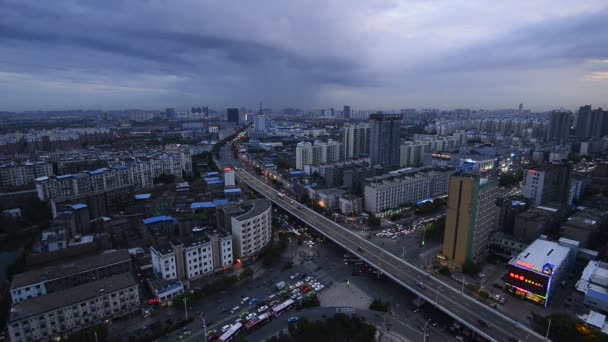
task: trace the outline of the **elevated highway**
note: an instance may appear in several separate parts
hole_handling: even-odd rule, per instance
[[[546,341],[544,337],[516,321],[462,293],[449,285],[412,265],[327,218],[289,198],[279,197],[276,190],[241,168],[237,172],[238,179],[263,196],[270,200],[326,237],[384,273],[387,276],[468,327],[490,340],[503,342],[512,341]],[[527,315],[523,312],[522,317]]]

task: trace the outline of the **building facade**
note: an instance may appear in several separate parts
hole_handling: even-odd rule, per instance
[[[79,286],[66,289],[55,293],[25,301],[13,306],[7,326],[10,340],[14,342],[39,341],[51,340],[76,331],[116,318],[134,313],[141,310],[138,286],[137,282],[129,272],[119,275],[90,282]]]
[[[343,127],[343,137],[344,159],[358,159],[369,154],[370,138],[370,126],[365,124],[359,125],[350,125]]]
[[[400,129],[403,115],[399,114],[387,114],[378,113],[370,115],[371,126],[370,133],[370,155],[371,165],[384,165],[388,166],[392,165],[396,166],[400,164]]]
[[[496,214],[495,202],[498,190],[497,182],[476,175],[464,174],[450,176],[449,184],[448,205],[444,237],[444,246],[441,258],[443,263],[452,268],[459,269],[467,262],[477,262],[486,255],[491,237],[496,229]]]
[[[567,141],[570,129],[572,122],[572,116],[570,112],[556,111],[549,114],[549,125],[547,129],[547,141],[556,143],[561,144],[565,144]]]
[[[572,171],[572,164],[565,162],[555,162],[557,163],[545,164],[533,169],[528,169],[525,174],[523,182],[522,195],[532,201],[534,205],[538,206],[548,202],[556,202],[565,203],[569,200],[570,182]]]
[[[296,169],[303,170],[306,165],[311,165],[335,162],[342,160],[342,152],[341,154],[342,144],[334,140],[330,140],[326,142],[315,141],[314,143],[306,142],[301,142],[296,145]]]
[[[235,259],[246,260],[255,256],[265,248],[270,243],[272,236],[271,203],[264,199],[256,199],[237,203],[232,203],[224,205],[218,207],[218,226],[231,232],[233,255]]]

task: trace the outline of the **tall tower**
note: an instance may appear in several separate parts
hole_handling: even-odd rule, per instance
[[[364,155],[369,154],[370,142],[370,125],[351,125],[343,127],[343,136],[344,158],[348,160],[349,159],[357,159]]]
[[[370,135],[370,155],[371,165],[394,166],[398,166],[400,162],[400,130],[403,114],[387,114],[377,113],[370,115],[371,126]]]
[[[236,123],[238,126],[239,120],[239,109],[237,108],[228,108],[227,111],[227,121]]]
[[[549,126],[547,132],[547,141],[556,142],[560,144],[565,144],[568,138],[570,128],[571,124],[571,113],[567,112],[557,112],[555,111],[550,114],[549,119]]]
[[[579,138],[584,140],[592,138],[598,138],[601,136],[601,132],[603,124],[603,110],[592,110],[590,105],[580,107],[577,118],[576,130],[576,136]]]
[[[495,219],[496,215],[495,201],[497,196],[498,187],[496,182],[473,174],[461,174],[451,176],[449,181],[448,206],[444,236],[443,263],[453,269],[460,269],[466,262],[477,262],[483,258],[487,252],[491,235],[496,229]]]

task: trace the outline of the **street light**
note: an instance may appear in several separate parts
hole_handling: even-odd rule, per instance
[[[203,316],[203,313],[200,313],[200,316],[202,320],[203,324],[203,328],[204,340],[207,341],[207,335],[206,326],[206,322]]]
[[[436,290],[436,297],[435,302],[437,305],[438,301],[438,290],[443,287],[441,285],[437,287]]]
[[[549,340],[548,337],[550,330],[551,322],[551,318],[549,318],[547,330],[545,338],[547,340]]]
[[[424,334],[423,340],[424,338],[424,342],[426,342],[427,332],[427,327],[429,323],[431,320],[432,319],[428,319],[425,324],[424,327],[423,336]]]
[[[185,313],[185,320],[188,321],[188,313],[187,302],[187,298],[185,297],[183,298]]]

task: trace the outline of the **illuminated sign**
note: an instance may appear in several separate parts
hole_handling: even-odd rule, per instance
[[[227,167],[223,170],[226,171],[231,171],[231,168],[229,167]]]
[[[550,275],[553,273],[554,265],[548,262],[544,264],[542,269],[542,273]]]

